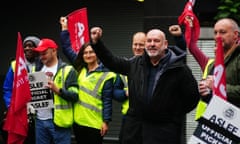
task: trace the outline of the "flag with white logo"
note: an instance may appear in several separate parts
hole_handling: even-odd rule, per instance
[[[89,42],[89,38],[88,21],[87,12],[87,8],[82,8],[77,10],[76,10],[69,14],[68,15],[68,30],[70,34],[70,38],[73,50],[77,53],[78,53],[81,47],[84,43]]]
[[[214,79],[213,96],[218,96],[226,100],[227,97],[226,92],[226,78],[224,62],[224,55],[222,43],[222,38],[220,37],[217,38],[217,43],[216,58],[214,68]]]
[[[31,95],[28,77],[26,63],[21,36],[19,32],[18,33],[17,49],[16,56],[16,63],[14,77],[13,90],[12,94],[11,101],[7,114],[6,121],[5,121],[3,129],[7,131],[8,131],[8,138],[7,143],[10,144],[23,144],[23,143],[27,136],[28,130],[28,123],[27,108],[27,104],[31,99]]]

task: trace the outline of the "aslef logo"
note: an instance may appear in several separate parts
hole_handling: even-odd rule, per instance
[[[36,80],[35,76],[30,74],[29,77],[28,77],[30,82],[34,82]]]
[[[225,108],[223,112],[223,115],[226,119],[231,120],[235,118],[236,114],[235,110],[236,111],[234,108],[230,107],[227,108]]]

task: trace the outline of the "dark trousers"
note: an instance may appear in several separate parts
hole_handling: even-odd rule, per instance
[[[100,133],[100,130],[98,129],[93,128],[84,126],[81,126],[77,124],[74,124],[73,126],[73,130],[77,144],[102,144],[103,142],[103,138]]]
[[[161,122],[163,123],[157,122],[158,123],[154,122],[145,121],[132,117],[126,116],[125,123],[124,121],[122,140],[121,144],[181,144],[181,124],[177,124],[172,122]]]
[[[119,144],[123,144],[122,143],[123,129],[125,120],[125,117],[127,116],[123,115],[122,116],[122,121],[119,134]]]

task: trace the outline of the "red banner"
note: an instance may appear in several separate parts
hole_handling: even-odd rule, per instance
[[[193,6],[193,2],[190,0],[189,1],[185,6],[184,10],[180,16],[178,17],[178,21],[179,25],[185,25],[185,36],[188,49],[190,45],[191,40],[192,41],[197,42],[198,39],[200,34],[200,26],[199,22],[197,18],[193,12],[192,8]]]
[[[70,34],[70,38],[73,50],[77,53],[78,53],[81,47],[84,43],[89,42],[89,36],[88,21],[87,12],[87,8],[81,8],[83,9],[79,9],[71,13],[67,16],[68,18],[68,29]]]
[[[213,96],[218,96],[226,100],[227,97],[226,92],[226,78],[224,62],[224,55],[222,43],[222,40],[219,36],[217,39],[217,44],[216,57],[214,69],[214,83],[213,92]]]
[[[23,143],[26,138],[28,131],[28,125],[27,108],[27,104],[31,99],[30,87],[29,84],[27,70],[24,54],[21,36],[19,32],[18,33],[17,49],[16,56],[16,65],[15,67],[13,91],[12,94],[11,101],[7,114],[6,120],[3,129],[7,131],[8,131],[8,144],[23,144]]]

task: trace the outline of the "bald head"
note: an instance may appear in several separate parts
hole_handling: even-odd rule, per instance
[[[133,35],[132,44],[132,49],[134,56],[138,56],[143,54],[144,52],[146,37],[145,33],[143,32],[138,32]]]
[[[156,65],[165,54],[165,52],[168,46],[168,42],[167,42],[165,34],[159,29],[153,29],[149,31],[146,36],[146,42],[145,47],[146,51],[150,58],[153,65]]]
[[[149,30],[146,36],[147,38],[150,37],[155,36],[160,38],[161,36],[162,40],[166,40],[166,36],[164,32],[159,29],[151,29],[153,30]]]
[[[216,26],[220,24],[224,24],[230,26],[231,27],[233,31],[238,31],[239,33],[239,27],[237,23],[235,23],[237,22],[230,18],[224,18],[219,20],[218,20],[215,25]]]
[[[237,42],[238,44],[239,34],[239,29],[238,24],[232,19],[228,18],[224,18],[217,21],[214,26],[214,38],[216,41],[219,36],[222,40],[222,45],[224,49],[224,53],[226,54],[226,53],[230,52],[231,49],[236,47]]]
[[[145,39],[146,35],[144,32],[137,32],[133,35],[133,39],[139,38],[140,39]]]

